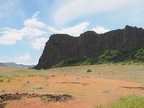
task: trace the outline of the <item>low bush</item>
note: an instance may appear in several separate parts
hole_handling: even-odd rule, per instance
[[[128,50],[130,51],[126,50],[121,51],[115,50],[107,50],[101,54],[97,57],[98,59],[97,64],[113,63],[116,63],[129,64],[127,65],[131,64],[140,63],[144,62],[144,48],[136,48],[138,49]]]
[[[0,82],[3,82],[4,80],[4,78],[0,78]]]
[[[64,67],[69,66],[73,66],[86,65],[90,65],[91,61],[91,59],[90,58],[85,56],[85,57],[76,58],[72,58],[64,61],[62,61],[59,63],[53,66],[52,68]]]
[[[142,96],[131,95],[129,96],[125,96],[121,97],[117,100],[113,102],[109,103],[105,105],[101,105],[94,107],[97,108],[144,108],[144,97]]]
[[[92,70],[90,69],[88,69],[87,72],[92,72]]]
[[[109,49],[98,55],[94,57],[88,57],[86,56],[78,58],[73,58],[63,61],[62,61],[59,63],[53,66],[52,68],[64,67],[69,66],[76,66],[83,65],[98,64],[111,64],[111,63],[113,64],[120,63],[124,65],[124,64],[128,64],[128,65],[132,64],[143,63],[144,61],[144,48],[136,48],[138,49],[126,50],[119,50]]]
[[[33,87],[33,89],[43,89],[43,87],[41,86],[37,86]]]

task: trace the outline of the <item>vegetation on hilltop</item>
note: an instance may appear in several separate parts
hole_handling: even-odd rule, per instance
[[[130,64],[143,63],[144,61],[144,48],[136,48],[138,49],[129,50],[131,51],[123,50],[121,51],[109,49],[110,50],[107,50],[104,52],[100,54],[96,57],[91,58],[86,56],[85,57],[77,58],[73,58],[63,61],[62,61],[59,63],[53,66],[53,68],[59,67],[74,66],[83,65],[98,64],[104,64],[109,63],[116,64],[114,63]]]
[[[74,58],[63,61],[62,61],[59,63],[53,66],[53,68],[61,67],[72,66],[85,65],[90,65],[91,61],[92,61],[91,58],[85,56],[85,57],[78,58]]]
[[[63,66],[84,65],[85,60],[85,56],[87,56],[86,58],[90,59],[88,64],[92,64],[97,63],[97,64],[110,63],[115,63],[124,62],[124,64],[128,62],[128,63],[139,62],[143,62],[142,56],[143,52],[144,44],[144,29],[130,26],[126,25],[124,29],[119,29],[110,31],[106,33],[100,34],[95,33],[94,31],[87,31],[83,33],[81,33],[79,37],[72,36],[65,34],[57,34],[51,35],[49,40],[48,40],[46,45],[40,58],[38,64],[33,68],[38,69],[42,69],[40,68],[47,69],[51,68],[55,65],[59,66],[57,65]],[[135,49],[138,48],[140,49]]]
[[[113,50],[107,50],[98,57],[98,62],[97,62],[98,64],[109,63],[109,62],[112,63],[119,63],[121,62],[128,63],[132,62],[130,63],[139,63],[144,62],[144,48],[137,48],[139,49],[135,49],[130,51],[125,50],[121,51]]]

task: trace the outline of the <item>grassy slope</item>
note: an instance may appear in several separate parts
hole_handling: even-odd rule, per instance
[[[137,48],[139,49],[135,49],[130,51],[122,50],[124,51],[110,50],[110,49],[105,51],[105,52],[102,53],[97,56],[92,58],[88,57],[84,56],[86,57],[77,58],[73,58],[63,61],[62,61],[59,63],[53,66],[53,68],[61,67],[72,66],[86,65],[95,64],[110,64],[110,63],[114,64],[118,63],[123,64],[143,64],[144,62],[144,48]]]
[[[58,72],[65,74],[84,76],[94,77],[110,79],[116,79],[129,80],[133,81],[144,82],[144,66],[142,65],[137,65],[133,64],[129,65],[115,64],[101,64],[97,65],[91,65],[79,66],[67,67],[63,67],[50,69],[50,70]],[[93,72],[88,72],[86,71],[90,70]]]

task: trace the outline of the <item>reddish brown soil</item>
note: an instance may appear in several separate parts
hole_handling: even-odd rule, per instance
[[[121,96],[126,95],[131,95],[135,94],[139,95],[143,95],[144,92],[143,89],[139,89],[143,87],[143,85],[141,82],[137,82],[124,80],[100,78],[99,77],[75,75],[71,74],[64,74],[56,72],[50,72],[42,76],[37,76],[39,75],[33,76],[22,76],[16,77],[9,82],[6,79],[2,82],[0,82],[0,86],[1,90],[0,89],[0,94],[11,93],[28,93],[49,94],[67,94],[71,95],[75,98],[74,99],[64,102],[53,102],[47,103],[43,102],[40,98],[23,98],[20,100],[16,100],[6,101],[6,108],[92,108],[96,105],[103,104],[116,99]],[[43,88],[41,89],[35,89],[36,86],[40,86]]]

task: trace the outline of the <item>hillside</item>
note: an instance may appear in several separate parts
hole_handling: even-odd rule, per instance
[[[9,67],[22,68],[31,68],[35,65],[29,65],[17,64],[13,62],[1,63],[0,61],[0,67]]]
[[[119,52],[115,54],[121,54],[120,58],[119,59],[116,57],[120,55],[116,55],[115,58],[113,58],[111,59],[118,62],[119,60],[121,61],[125,60],[126,62],[127,57],[130,58],[132,58],[127,60],[131,60],[134,56],[136,56],[138,50],[142,49],[142,53],[141,51],[142,55],[143,53],[143,49],[140,48],[143,48],[144,46],[144,29],[135,27],[132,27],[127,25],[124,29],[121,29],[113,30],[103,34],[97,34],[96,32],[92,31],[88,31],[84,33],[83,33],[78,37],[73,37],[69,35],[65,34],[55,34],[51,36],[47,42],[43,52],[39,60],[38,64],[33,68],[38,69],[44,68],[45,69],[50,68],[54,66],[59,63],[71,60],[72,60],[73,63],[73,60],[79,61],[79,59],[82,60],[82,62],[91,64],[95,63],[99,63],[99,61],[102,57],[100,56],[102,55],[107,51],[109,50],[113,52],[114,51]],[[127,56],[124,56],[126,52]],[[83,61],[83,57],[85,60]],[[133,52],[134,50],[135,54]],[[131,57],[128,56],[132,55],[131,56]],[[106,61],[111,61],[109,60],[108,60]],[[139,61],[144,61],[142,60],[141,60]]]

